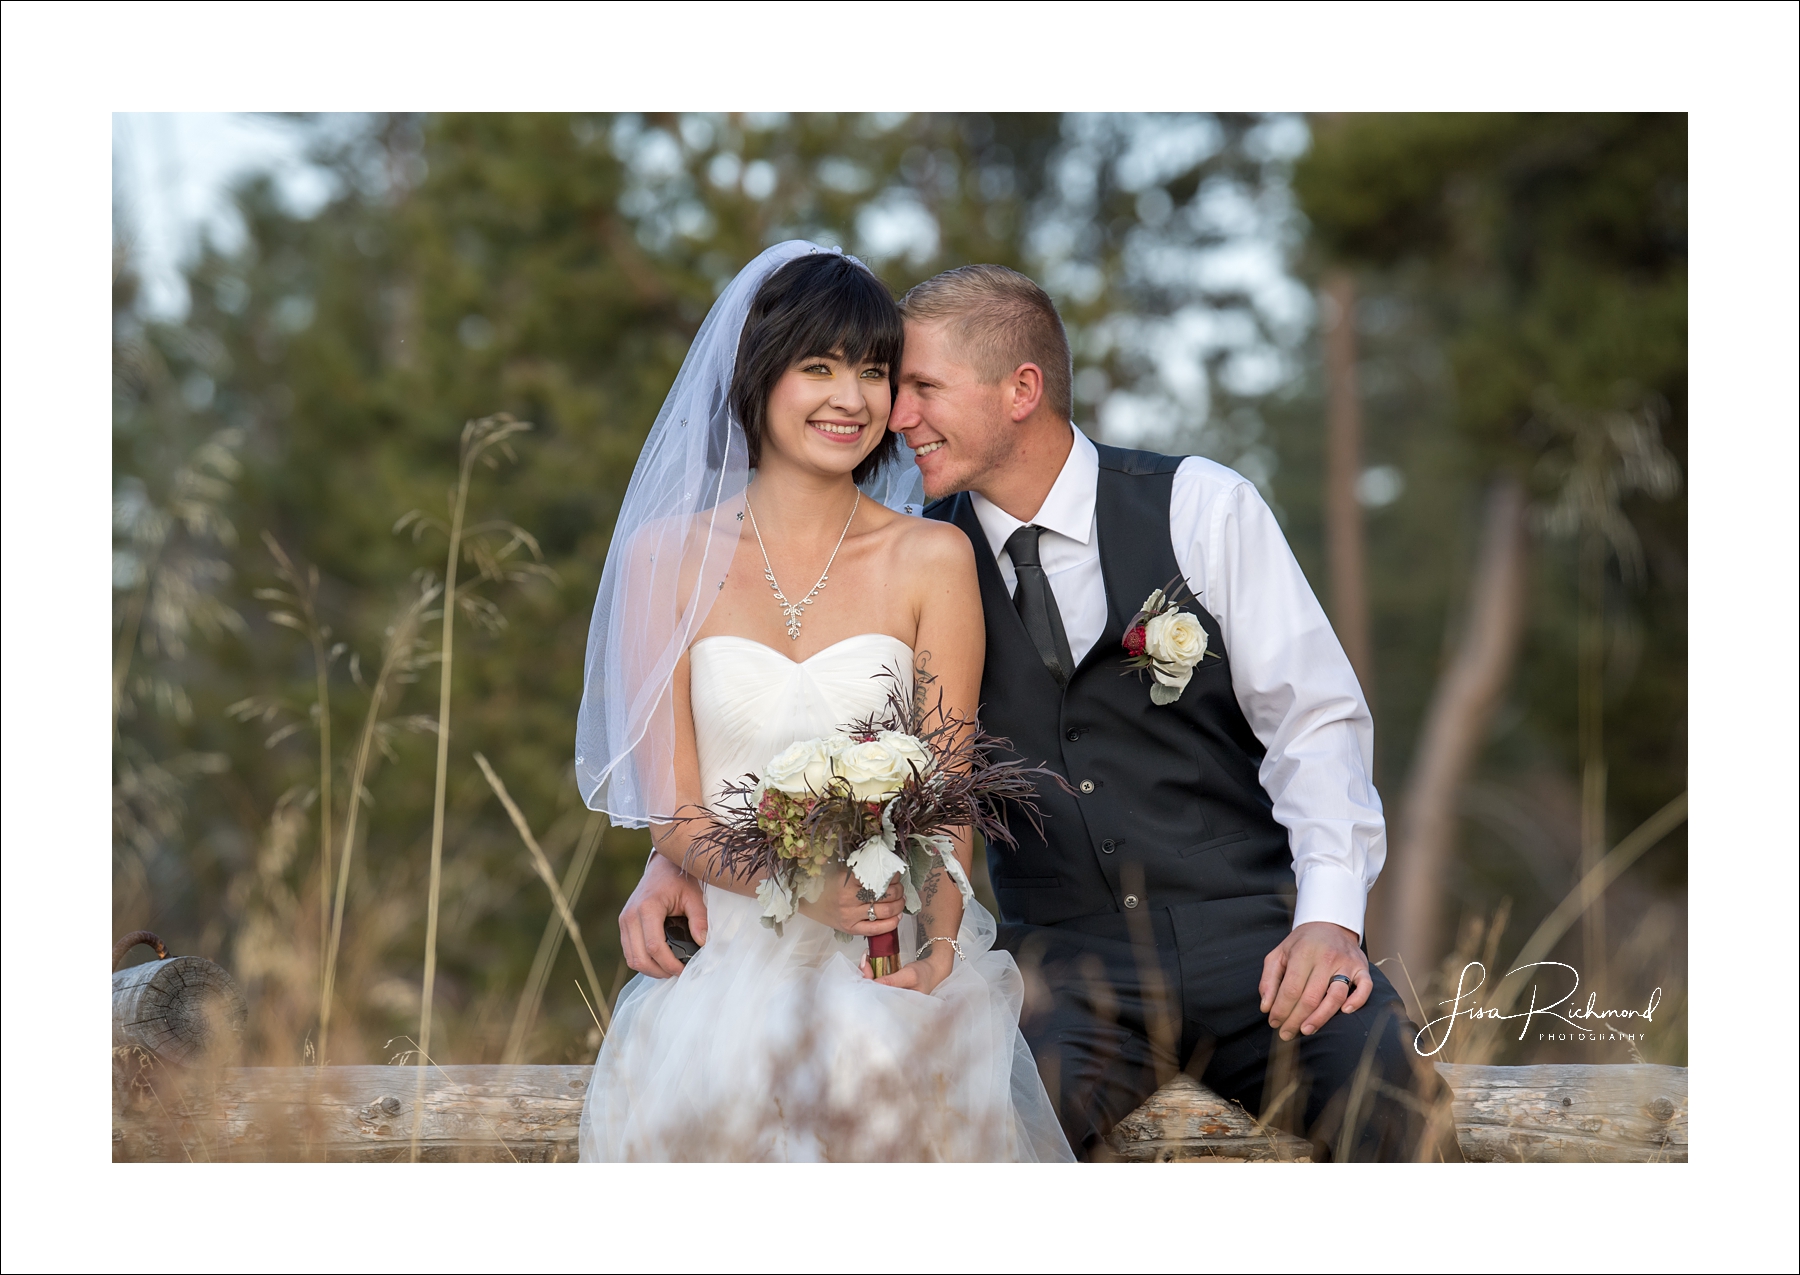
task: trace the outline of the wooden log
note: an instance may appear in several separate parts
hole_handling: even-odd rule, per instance
[[[1166,1084],[1109,1132],[1107,1144],[1118,1160],[1141,1162],[1221,1161],[1226,1162],[1311,1162],[1311,1148],[1305,1140],[1279,1130],[1260,1127],[1242,1107],[1227,1101],[1183,1073]]]
[[[114,1110],[114,1160],[409,1161],[421,1069],[408,1066],[340,1066],[323,1068],[229,1068],[213,1084],[183,1084],[167,1074],[149,1079],[162,1087],[153,1100]],[[424,1068],[424,1099],[420,1121],[421,1159],[429,1161],[569,1162],[577,1159],[578,1125],[591,1065],[454,1065]]]
[[[412,1067],[360,1066],[323,1068],[231,1068],[212,1074],[153,1068],[142,1077],[141,1100],[114,1105],[115,1160],[307,1160],[408,1161],[420,1070]],[[1687,1158],[1686,1069],[1644,1065],[1481,1067],[1442,1065],[1464,1158],[1477,1161],[1682,1162]],[[421,1159],[433,1161],[571,1162],[578,1158],[578,1126],[591,1066],[482,1065],[424,1068],[425,1093],[420,1122]],[[1261,1127],[1242,1109],[1180,1075],[1119,1124],[1108,1141],[1115,1158],[1132,1161],[1305,1162],[1310,1156],[1305,1141]]]
[[[189,1065],[234,1052],[246,1019],[246,1004],[229,974],[219,966],[200,957],[184,956],[148,962],[113,972],[113,1044],[115,1049],[137,1047],[166,1062]]]
[[[1686,1162],[1688,1158],[1687,1068],[1653,1065],[1547,1065],[1512,1067],[1439,1064],[1437,1069],[1452,1089],[1457,1138],[1466,1160],[1484,1162]]]

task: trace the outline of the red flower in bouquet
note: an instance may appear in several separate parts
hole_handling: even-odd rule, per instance
[[[1128,654],[1133,657],[1142,656],[1147,648],[1146,625],[1141,624],[1127,631],[1124,637],[1122,645]]]

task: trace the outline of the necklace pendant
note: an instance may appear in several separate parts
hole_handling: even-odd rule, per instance
[[[828,582],[828,574],[860,505],[860,491],[853,502],[851,513],[821,575],[811,590],[797,604],[788,601],[777,582],[752,509],[746,496],[746,513],[764,559],[765,567],[764,575],[784,616],[790,641],[797,641],[800,635],[802,611],[815,600],[818,593]]]

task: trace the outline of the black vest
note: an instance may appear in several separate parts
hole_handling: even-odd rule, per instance
[[[1122,911],[1256,895],[1295,895],[1295,881],[1287,831],[1274,819],[1257,771],[1265,752],[1239,708],[1218,624],[1199,600],[1182,604],[1204,625],[1210,651],[1175,704],[1156,706],[1149,697],[1149,675],[1124,668],[1123,628],[1151,592],[1179,576],[1168,522],[1173,478],[1182,458],[1100,446],[1096,510],[1100,554],[1108,602],[1107,627],[1065,688],[1059,688],[1030,642],[966,492],[934,503],[925,515],[960,526],[974,543],[988,639],[979,713],[988,731],[1010,739],[1018,756],[1065,776],[1077,794],[1040,784],[1041,836],[1016,814],[1008,824],[1020,841],[1016,851],[989,846],[989,867],[1004,921],[1043,925]]]

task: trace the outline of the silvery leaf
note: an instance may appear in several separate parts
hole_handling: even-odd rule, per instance
[[[908,870],[901,874],[901,879],[903,890],[905,911],[910,914],[917,913],[922,905],[915,883],[915,870],[909,866]]]
[[[794,902],[791,895],[772,877],[757,882],[756,896],[762,907],[762,915],[777,929],[794,914]]]
[[[1155,705],[1168,705],[1179,699],[1185,687],[1172,687],[1166,686],[1159,682],[1153,682],[1150,688],[1150,698]]]
[[[930,852],[942,862],[946,870],[958,887],[965,902],[974,897],[972,887],[955,852],[954,842],[947,836],[936,835],[928,837],[915,836],[915,841],[921,842]]]
[[[864,888],[879,895],[884,893],[895,875],[906,871],[906,864],[894,851],[884,838],[871,837],[847,858],[846,864]]]

